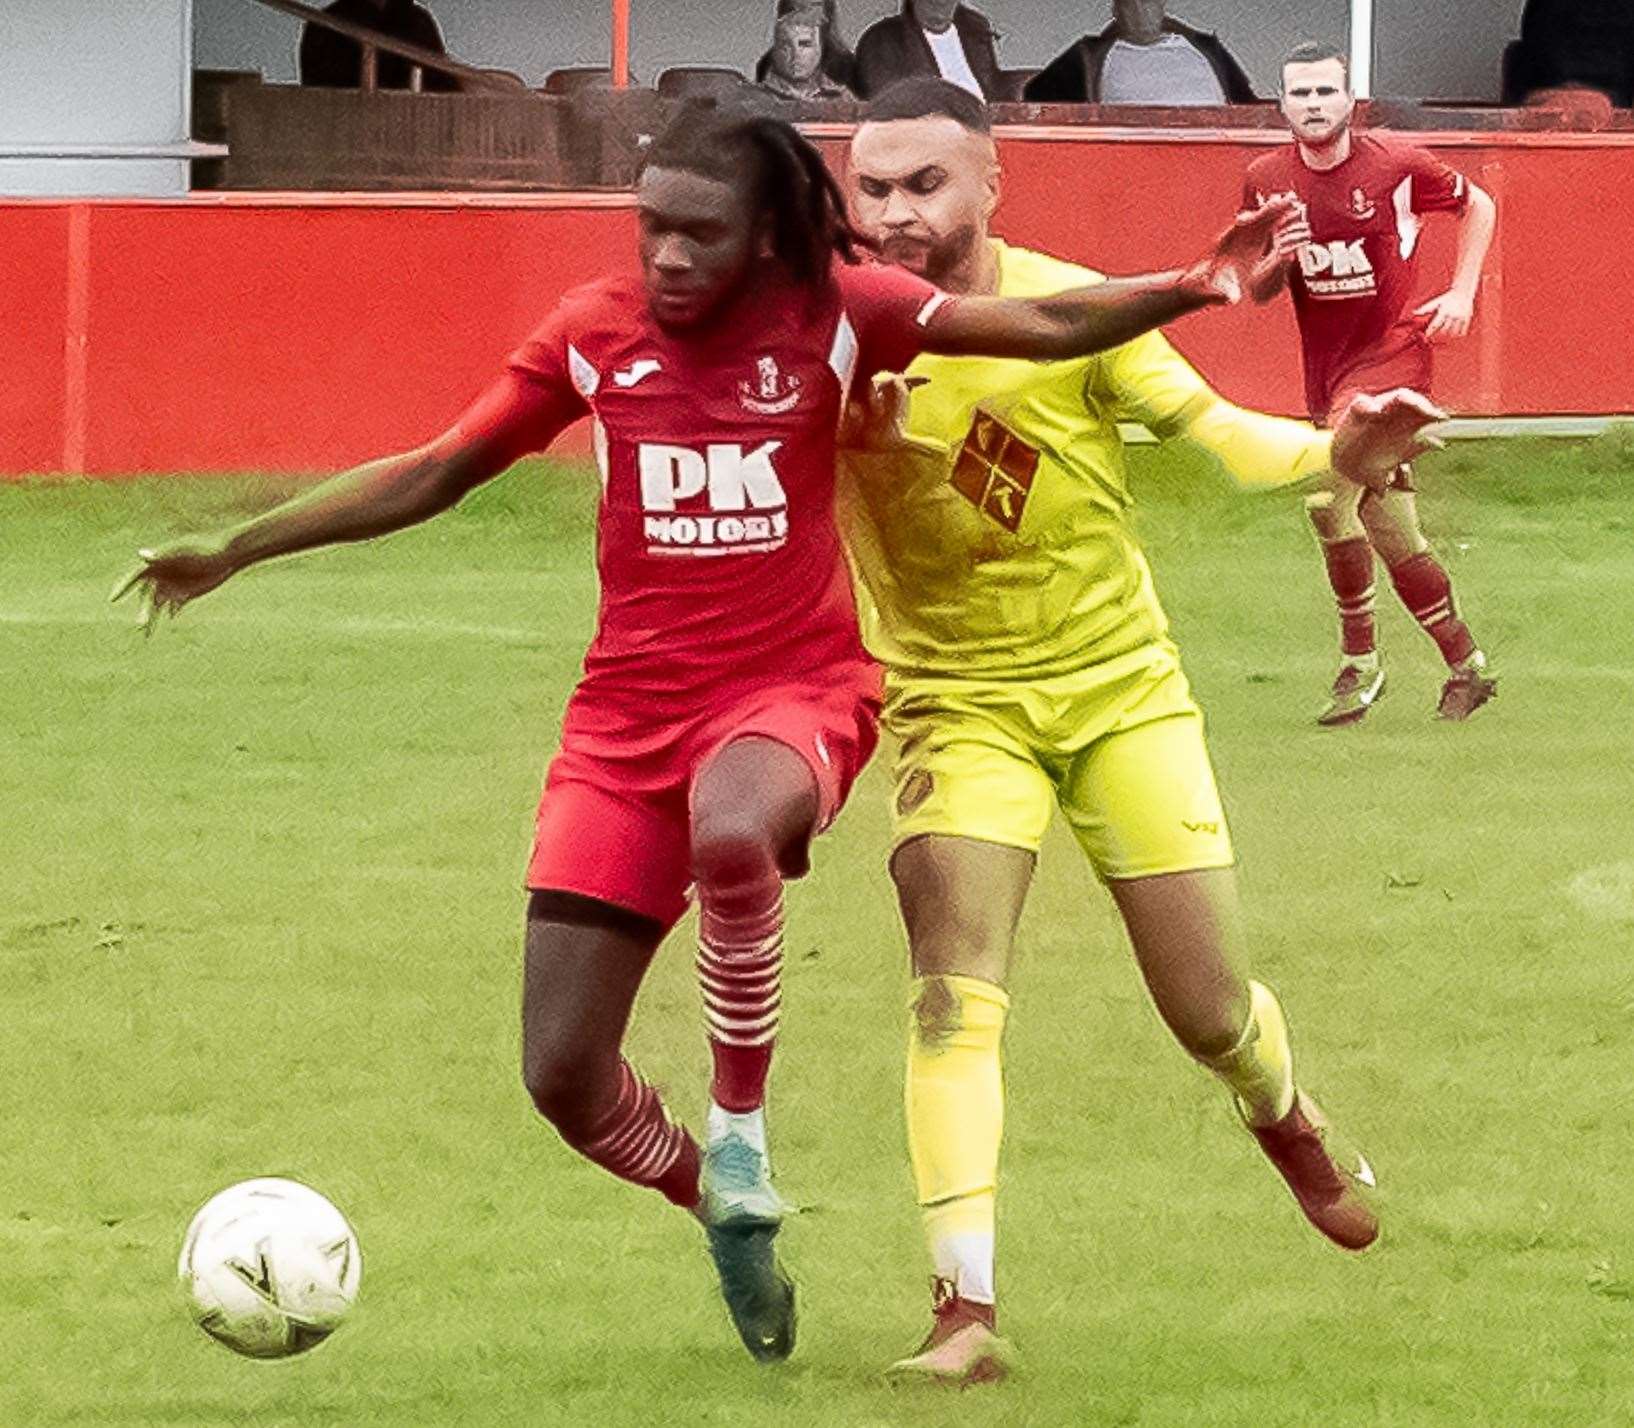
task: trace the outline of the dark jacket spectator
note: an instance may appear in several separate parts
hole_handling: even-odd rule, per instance
[[[778,0],[775,18],[780,19],[790,13],[809,9],[815,4],[820,4],[823,13],[822,52],[821,72],[834,84],[855,90],[856,55],[845,44],[839,32],[837,16],[837,0]],[[764,84],[773,67],[775,44],[761,56],[754,70],[756,82]]]
[[[857,46],[857,93],[866,99],[898,80],[915,76],[941,77],[989,100],[1005,98],[996,49],[996,36],[986,16],[970,7],[947,0],[904,0],[901,14],[879,20],[862,35]]]
[[[430,11],[413,0],[336,0],[325,7],[323,13],[367,27],[388,36],[445,56],[446,50],[441,30]],[[310,22],[303,30],[299,50],[300,83],[311,87],[360,88],[362,83],[362,45],[354,39]],[[384,50],[376,50],[376,82],[379,89],[410,89],[413,66],[408,60]],[[457,92],[461,86],[456,78],[428,68],[422,70],[422,88],[427,91]]]
[[[1025,85],[1024,96],[1028,102],[1191,104],[1217,102],[1238,104],[1258,101],[1246,72],[1217,37],[1168,17],[1160,0],[1115,0],[1114,22],[1098,34],[1081,38]],[[1189,58],[1185,49],[1207,66],[1192,64],[1203,85],[1174,90],[1159,82],[1148,98],[1142,93],[1140,81],[1106,83],[1109,59],[1114,59],[1114,46],[1120,47],[1115,63],[1127,58],[1139,62],[1142,49],[1150,48],[1155,59],[1160,51],[1183,66]],[[1146,11],[1137,18],[1129,12]]]
[[[801,101],[843,100],[853,98],[852,90],[822,72],[822,39],[825,19],[822,6],[814,1],[805,8],[789,8],[776,22],[771,66],[759,83],[762,89],[780,98]]]
[[[1523,99],[1534,90],[1584,86],[1606,94],[1616,106],[1627,107],[1634,101],[1634,5],[1628,0],[1528,0],[1522,19],[1522,34],[1516,66],[1519,94],[1511,97]]]

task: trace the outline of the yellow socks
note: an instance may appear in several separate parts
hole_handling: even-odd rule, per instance
[[[936,1276],[952,1281],[958,1294],[975,1302],[994,1302],[995,1189],[1003,1122],[1001,1043],[1009,999],[1001,987],[979,979],[953,975],[915,979],[908,1053],[905,1102],[910,1151],[925,1228]]]
[[[1277,998],[1265,985],[1250,981],[1251,1003],[1250,1019],[1236,1046],[1218,1057],[1200,1058],[1234,1093],[1243,1115],[1252,1126],[1264,1127],[1286,1117],[1294,1102],[1292,1059],[1285,1019]]]

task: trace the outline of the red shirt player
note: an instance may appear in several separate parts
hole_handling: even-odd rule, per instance
[[[1491,197],[1423,149],[1354,132],[1346,61],[1337,50],[1315,45],[1297,48],[1284,64],[1281,107],[1294,132],[1294,144],[1253,161],[1246,174],[1245,201],[1251,205],[1272,194],[1293,196],[1302,214],[1282,227],[1252,285],[1262,299],[1286,282],[1292,293],[1301,334],[1307,403],[1314,421],[1329,422],[1356,396],[1405,387],[1429,394],[1432,343],[1461,337],[1469,330],[1480,273],[1495,223]],[[1384,562],[1400,599],[1439,647],[1450,669],[1437,709],[1441,717],[1462,720],[1494,695],[1496,683],[1454,603],[1450,580],[1420,531],[1410,469],[1404,466],[1387,492],[1365,494],[1352,484],[1337,484],[1308,498],[1307,509],[1321,541],[1341,623],[1341,667],[1319,723],[1336,726],[1361,720],[1385,688],[1374,623],[1374,553]],[[1458,215],[1458,248],[1454,278],[1448,290],[1408,312],[1419,233],[1425,216],[1439,213]]]
[[[734,1323],[757,1359],[783,1358],[794,1345],[793,1289],[772,1252],[782,1207],[770,1184],[762,1104],[780,998],[782,879],[805,871],[807,842],[832,819],[874,745],[879,676],[863,651],[832,509],[837,430],[849,393],[924,350],[1054,359],[1099,350],[1236,293],[1288,204],[1242,220],[1192,269],[1033,300],[950,298],[899,268],[855,265],[841,199],[817,152],[780,120],[689,117],[653,145],[639,185],[642,277],[606,279],[568,295],[451,430],[421,449],[366,465],[230,532],[149,552],[118,593],[140,586],[148,625],[257,561],[331,542],[366,539],[428,519],[588,415],[602,478],[598,539],[601,615],[546,783],[530,867],[524,986],[524,1077],[535,1104],[573,1148],[617,1176],[655,1189],[703,1219]],[[696,884],[700,905],[698,961],[714,1063],[706,1154],[621,1056],[622,1035],[647,965]]]

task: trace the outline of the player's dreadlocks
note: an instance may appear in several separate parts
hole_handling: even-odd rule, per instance
[[[808,287],[823,283],[836,253],[848,262],[857,262],[860,239],[848,222],[844,197],[816,148],[784,119],[691,108],[679,115],[648,149],[644,166],[683,170],[747,188],[753,213],[770,220],[773,252],[797,282]]]

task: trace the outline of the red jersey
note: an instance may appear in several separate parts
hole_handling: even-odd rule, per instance
[[[1404,311],[1413,291],[1413,263],[1424,215],[1464,210],[1468,196],[1467,180],[1425,150],[1353,131],[1351,155],[1334,169],[1320,172],[1306,166],[1296,143],[1256,159],[1247,170],[1243,202],[1251,207],[1276,194],[1293,194],[1305,205],[1312,233],[1289,280],[1302,339],[1307,401],[1314,416],[1323,417],[1353,369],[1387,364],[1406,356],[1429,362],[1422,321]]]
[[[508,375],[462,418],[461,426],[500,435],[515,456],[543,449],[572,419],[589,414],[602,488],[598,521],[599,620],[575,703],[577,725],[587,733],[635,739],[705,711],[734,690],[798,680],[825,683],[878,677],[862,646],[833,509],[837,432],[848,391],[881,370],[901,370],[920,351],[929,315],[947,300],[934,286],[895,267],[836,264],[831,282],[816,292],[784,282],[756,286],[737,306],[698,329],[671,333],[653,319],[639,277],[605,279],[574,290],[510,358]]]

